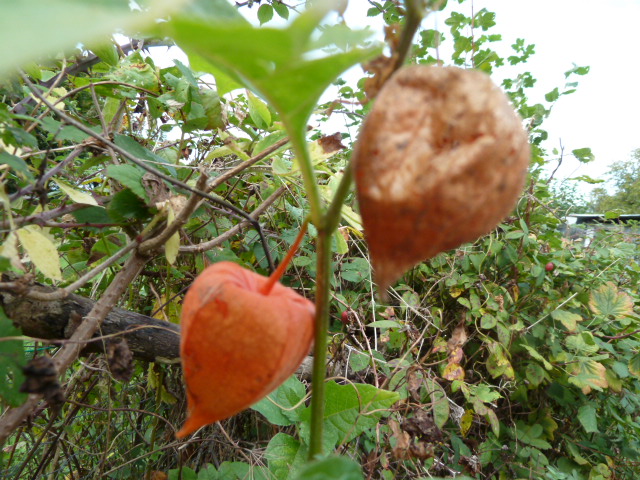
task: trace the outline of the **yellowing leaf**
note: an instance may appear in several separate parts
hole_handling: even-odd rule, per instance
[[[464,289],[459,287],[452,287],[449,292],[452,298],[456,298],[460,296],[464,291]]]
[[[627,316],[633,312],[633,300],[625,293],[619,291],[616,285],[612,281],[607,283],[591,293],[590,297],[589,306],[594,313],[609,317],[620,318]]]
[[[259,129],[266,129],[270,126],[272,121],[270,112],[266,104],[250,91],[246,90],[250,117]]]
[[[630,372],[631,373],[637,377],[640,377],[640,354],[635,354],[629,361],[628,367]]]
[[[474,415],[472,410],[466,410],[462,416],[460,422],[460,428],[462,436],[465,437],[469,431],[472,425]]]
[[[63,182],[59,180],[54,180],[57,184],[64,193],[69,196],[70,199],[76,203],[90,205],[99,206],[96,200],[89,193],[80,191],[75,189]]]
[[[0,255],[8,259],[13,267],[20,270],[24,270],[24,266],[21,263],[17,247],[17,239],[15,233],[11,232],[7,237],[2,245],[0,245]]]
[[[500,344],[493,342],[488,345],[490,353],[486,363],[487,369],[494,379],[502,375],[508,379],[515,379],[515,374],[513,368],[510,362],[506,357],[505,351]]]
[[[465,376],[464,370],[459,364],[451,363],[447,364],[442,375],[444,379],[451,381],[458,380],[464,380]]]
[[[20,243],[30,258],[35,267],[39,270],[46,276],[56,281],[61,281],[62,277],[60,261],[56,247],[49,237],[44,232],[41,227],[34,225],[21,228],[16,231]]]
[[[601,363],[590,360],[585,361],[580,361],[574,365],[570,370],[573,376],[569,378],[569,383],[573,384],[582,389],[583,393],[587,394],[590,393],[592,388],[599,391],[609,387],[606,374],[606,368]]]
[[[167,241],[165,244],[165,255],[167,260],[170,265],[174,265],[178,254],[180,242],[179,233],[175,232]],[[173,208],[170,204],[167,204],[167,224],[171,224],[175,218],[175,214]]]

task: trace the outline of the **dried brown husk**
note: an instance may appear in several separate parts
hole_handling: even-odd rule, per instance
[[[493,229],[513,208],[523,188],[530,159],[528,136],[505,94],[482,72],[451,67],[413,66],[402,68],[385,84],[363,126],[353,157],[355,180],[365,233],[377,282],[383,294],[391,283],[416,264],[437,254],[474,240]]]

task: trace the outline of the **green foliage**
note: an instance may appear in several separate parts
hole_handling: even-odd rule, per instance
[[[640,149],[632,152],[630,160],[615,162],[610,166],[607,174],[609,183],[614,190],[612,194],[604,188],[597,188],[593,190],[591,199],[594,207],[594,212],[606,212],[611,211],[621,214],[636,214],[640,209]]]
[[[554,104],[575,91],[578,77],[588,73],[588,67],[574,66],[565,73],[566,84],[548,91],[542,103],[532,105],[527,95],[537,78],[525,69],[536,48],[519,38],[505,59],[491,47],[501,40],[498,18],[486,8],[475,12],[462,0],[446,19],[444,31],[424,30],[417,35],[411,62],[432,64],[447,47],[454,53],[449,63],[492,73],[506,63],[519,70],[502,85],[530,129],[533,154],[529,188],[512,216],[487,237],[418,265],[398,283],[388,304],[377,301],[353,195],[348,195],[339,231],[334,235],[329,370],[333,377],[326,385],[325,450],[340,453],[308,464],[311,416],[308,385],[294,376],[247,412],[199,432],[189,443],[176,444],[171,433],[184,419],[184,393],[178,368],[138,363],[130,384],[113,381],[100,357],[90,357],[63,378],[70,399],[49,428],[48,411],[40,412],[4,445],[3,477],[48,475],[57,478],[143,478],[161,470],[173,479],[451,478],[533,478],[558,479],[637,478],[640,458],[640,347],[637,285],[640,281],[638,244],[630,232],[600,231],[589,244],[564,237],[558,228],[566,214],[590,208],[577,194],[577,183],[547,183],[545,174],[558,158],[543,149],[544,123]],[[0,85],[0,157],[4,227],[0,250],[0,271],[21,274],[27,269],[41,281],[68,285],[111,258],[114,264],[77,291],[82,295],[100,297],[123,260],[114,256],[133,239],[142,238],[167,223],[165,201],[183,202],[185,190],[153,179],[126,156],[108,149],[102,140],[112,139],[117,147],[172,178],[192,185],[198,168],[207,168],[214,193],[251,213],[274,194],[277,198],[260,217],[274,258],[281,259],[311,208],[313,191],[326,204],[336,195],[350,151],[324,152],[321,130],[305,131],[312,112],[322,124],[338,111],[356,128],[368,111],[362,80],[355,86],[337,78],[347,68],[372,57],[381,49],[368,43],[369,32],[350,31],[342,24],[320,24],[330,8],[322,5],[299,14],[282,29],[253,26],[241,14],[251,7],[261,24],[289,17],[289,8],[279,1],[249,2],[238,11],[226,1],[196,2],[153,29],[171,36],[189,55],[190,63],[160,68],[145,51],[123,52],[106,38],[116,24],[132,32],[168,11],[164,1],[131,15],[119,2],[99,2],[105,23],[87,22],[83,3],[57,1],[43,9],[22,5],[3,9],[8,18],[30,18],[34,22],[11,22],[5,44],[18,45],[0,64],[0,72],[83,41],[101,62],[64,76],[47,95],[96,135],[66,124],[51,110],[31,100],[27,84],[15,76]],[[238,229],[239,219],[213,204],[203,202],[179,232],[182,251],[171,264],[161,254],[148,263],[121,303],[124,308],[177,322],[183,289],[208,262],[231,260],[265,274],[267,265],[257,233]],[[26,356],[50,347],[10,338],[21,335],[8,318],[0,316],[0,394],[3,405],[17,405],[25,399],[18,391]],[[631,161],[611,169],[617,194],[601,196],[601,209],[633,212],[638,152]],[[312,228],[284,282],[307,293],[316,285],[318,231]],[[66,67],[60,58],[24,67],[31,81],[47,82]],[[403,20],[403,11],[396,1],[370,2],[369,14],[392,24]],[[224,182],[216,180],[261,152],[266,156]],[[337,101],[317,107],[319,96],[335,81]],[[582,162],[594,159],[588,147],[571,152]],[[40,39],[45,31],[52,40],[43,51]],[[443,9],[446,2],[427,2],[431,8]],[[287,136],[293,145],[272,146]],[[304,172],[306,154],[313,172]]]
[[[0,384],[0,399],[12,406],[18,406],[24,402],[26,395],[19,392],[19,387],[23,384],[25,378],[21,369],[25,364],[23,342],[18,339],[9,340],[7,337],[15,337],[21,335],[21,331],[13,326],[10,319],[5,315],[4,311],[0,308],[0,339],[4,339],[1,349],[0,362],[0,376],[3,380]]]
[[[52,0],[43,4],[36,0],[27,0],[17,3],[5,0],[1,2],[4,24],[1,36],[3,42],[15,43],[15,47],[5,52],[0,61],[0,75],[4,76],[17,67],[21,67],[28,62],[38,60],[47,55],[54,55],[63,50],[71,50],[80,42],[93,45],[107,43],[110,35],[117,29],[132,31],[152,23],[158,18],[180,8],[187,2],[183,0],[140,2],[142,9],[136,13],[132,12],[127,2],[112,0],[99,0],[89,4],[71,0]],[[40,77],[39,68],[33,64],[29,69]],[[107,55],[108,64],[116,60],[114,56]],[[89,22],[89,18],[100,18],[100,22]],[[100,52],[105,55],[106,47],[101,47]],[[43,37],[49,38],[46,42],[42,42]]]

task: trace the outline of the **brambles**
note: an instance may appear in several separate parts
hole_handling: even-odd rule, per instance
[[[399,70],[383,88],[363,126],[353,158],[356,184],[365,232],[378,285],[382,292],[406,270],[421,261],[475,239],[493,229],[512,209],[523,187],[530,154],[526,132],[504,93],[484,73],[451,67],[413,66]]]

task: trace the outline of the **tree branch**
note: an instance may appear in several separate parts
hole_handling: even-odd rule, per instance
[[[60,376],[62,375],[77,358],[87,340],[91,338],[107,315],[119,300],[122,294],[127,290],[148,259],[134,253],[128,260],[102,295],[71,336],[70,341],[61,348],[54,357],[54,362]],[[0,419],[0,444],[3,444],[6,439],[33,411],[39,402],[42,395],[31,394],[22,406],[8,409]]]

